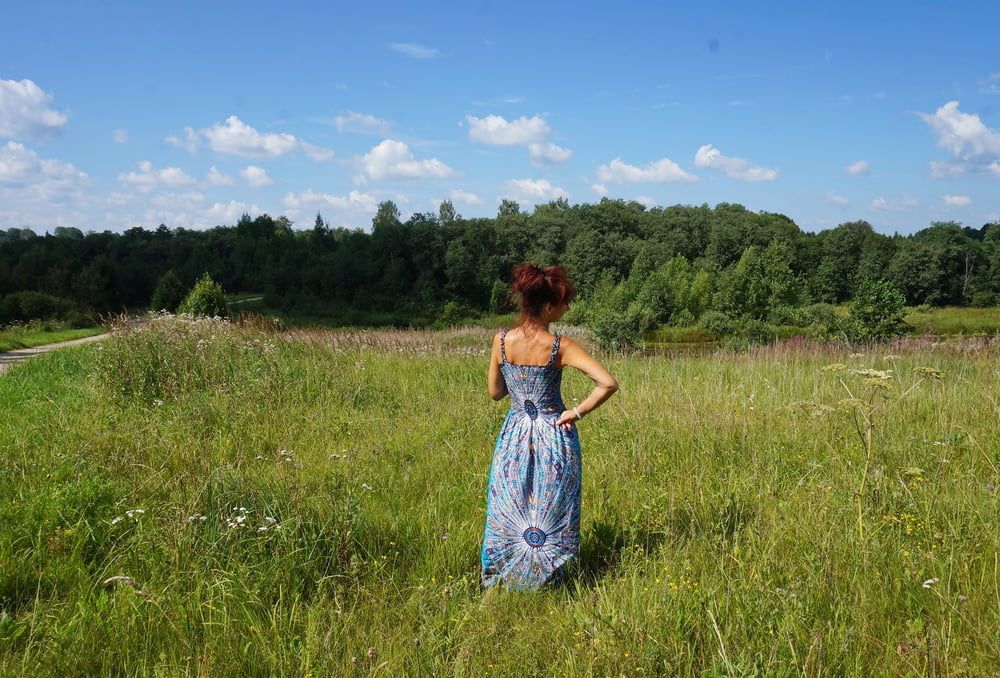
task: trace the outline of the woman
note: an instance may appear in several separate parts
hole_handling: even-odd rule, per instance
[[[487,515],[481,554],[483,586],[488,587],[502,581],[507,589],[532,590],[563,578],[567,569],[578,559],[580,539],[581,449],[575,422],[590,413],[619,389],[616,379],[572,339],[551,334],[548,327],[565,313],[576,291],[560,265],[541,268],[525,262],[514,269],[512,290],[521,310],[516,327],[502,330],[495,335],[488,375],[489,394],[497,401],[509,393],[512,405],[505,418],[494,449],[487,492]],[[567,410],[560,393],[562,370],[566,365],[581,370],[597,384],[585,401]]]

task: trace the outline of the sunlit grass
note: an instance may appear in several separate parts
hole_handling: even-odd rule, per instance
[[[580,425],[584,465],[581,563],[571,586],[529,594],[479,589],[479,556],[490,454],[508,403],[491,401],[484,386],[491,328],[422,332],[264,334],[213,321],[185,324],[167,319],[94,346],[70,349],[15,367],[0,382],[0,675],[570,675],[991,675],[1000,661],[995,639],[1000,633],[998,498],[1000,343],[995,339],[902,339],[886,347],[850,350],[811,341],[684,358],[607,357],[623,390]],[[865,460],[838,381],[821,369],[832,363],[912,375],[918,366],[940,370],[945,378],[923,384],[880,421],[863,504],[864,540],[858,539],[856,490]],[[568,404],[584,399],[592,383],[568,369],[563,390]]]
[[[55,321],[33,321],[29,323],[9,325],[0,329],[0,352],[29,348],[50,343],[54,343],[92,336],[105,332],[102,327],[79,328],[71,328],[62,323]]]

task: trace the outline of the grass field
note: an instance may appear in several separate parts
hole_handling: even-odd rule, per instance
[[[605,676],[679,675],[744,676],[996,675],[1000,666],[1000,492],[1000,388],[1000,339],[904,338],[882,348],[846,349],[799,340],[746,352],[684,357],[616,357],[605,360],[622,389],[580,425],[584,470],[581,560],[569,586],[531,593],[479,589],[479,553],[491,452],[508,403],[490,400],[484,383],[491,329],[467,328],[438,332],[295,332],[273,336],[216,322],[161,319],[101,343],[41,356],[0,379],[0,675]],[[590,380],[568,369],[562,388],[568,405],[587,396]],[[874,426],[856,428],[854,415],[877,410]]]
[[[28,324],[10,326],[0,329],[0,352],[33,347],[46,344],[82,338],[99,334],[105,331],[103,327],[79,328],[71,328],[57,322],[34,321]]]

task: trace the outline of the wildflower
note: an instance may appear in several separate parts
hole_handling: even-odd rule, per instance
[[[824,366],[821,371],[824,372],[830,372],[839,371],[847,369],[847,365],[840,363],[834,363],[829,365]]]
[[[199,514],[194,514],[187,517],[188,522],[193,523],[199,522],[203,522],[207,520],[207,516]]]
[[[893,370],[878,370],[870,368],[851,369],[852,373],[867,379],[889,380],[892,379],[892,374]]]
[[[941,380],[945,377],[942,371],[935,368],[923,366],[915,367],[913,371],[923,375],[934,380]]]
[[[864,357],[864,353],[852,353],[847,357],[852,358],[859,358]]]
[[[153,403],[158,406],[162,406],[164,403],[164,401],[160,399],[155,399],[154,398]]]
[[[889,361],[898,359],[900,356],[893,354],[888,354],[884,356],[883,355],[883,360]]]
[[[939,578],[931,578],[924,581],[922,585],[924,589],[925,588],[929,589],[935,584],[939,582]]]
[[[863,407],[865,402],[857,398],[846,398],[838,401],[838,405],[845,408],[850,408]]]
[[[130,518],[134,518],[138,515],[142,515],[146,512],[142,509],[132,509],[125,512],[126,516]]]
[[[368,484],[367,483],[363,483],[361,487],[364,489],[371,491],[372,491],[372,487]]]

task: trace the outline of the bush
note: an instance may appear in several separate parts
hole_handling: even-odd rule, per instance
[[[609,279],[603,279],[595,291],[589,312],[589,326],[595,339],[602,348],[612,350],[623,350],[638,344],[644,327],[650,323],[650,314],[639,304],[631,301],[626,280],[611,288]]]
[[[984,308],[996,306],[1000,306],[1000,294],[988,291],[976,291],[971,298],[971,304],[973,307]]]
[[[213,281],[209,274],[205,273],[188,294],[178,308],[178,312],[196,316],[219,317],[228,317],[228,311],[223,290],[220,284]]]
[[[735,331],[735,325],[733,319],[728,315],[719,311],[706,311],[702,316],[699,322],[700,326],[716,335],[723,336],[731,334]]]
[[[850,312],[851,319],[857,324],[854,329],[860,333],[859,339],[884,339],[904,333],[906,326],[903,321],[905,301],[903,294],[887,281],[877,280],[862,283],[855,295]]]
[[[814,324],[817,320],[816,316],[809,307],[801,306],[780,305],[773,308],[769,311],[768,318],[769,322],[779,325],[792,325],[802,327]]]
[[[44,293],[35,291],[21,291],[6,295],[0,307],[0,322],[20,321],[24,322],[37,319],[41,320],[56,319],[62,318],[74,310],[74,304],[69,300]]]
[[[813,318],[813,323],[827,325],[837,317],[836,308],[834,305],[822,302],[813,304],[808,308]]]
[[[156,311],[164,310],[172,313],[176,312],[178,308],[185,298],[183,286],[180,280],[172,270],[169,270],[161,276],[158,282],[151,298],[149,310]]]

